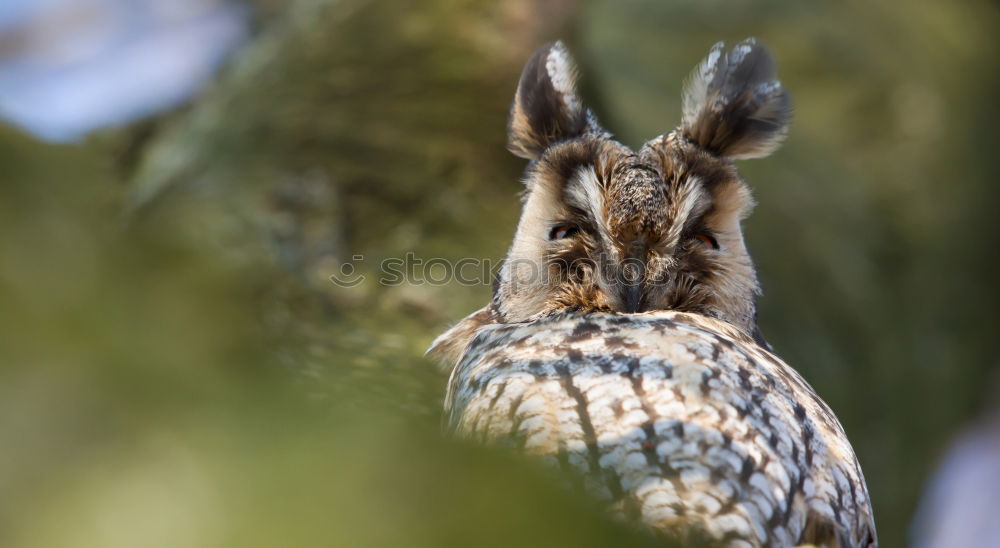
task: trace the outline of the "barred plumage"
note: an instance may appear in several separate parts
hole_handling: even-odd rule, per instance
[[[655,312],[636,315],[579,314],[561,315],[522,324],[496,324],[480,330],[451,376],[446,409],[450,426],[464,436],[509,446],[583,473],[591,491],[610,500],[621,514],[679,535],[707,533],[710,538],[725,539],[730,546],[763,545],[785,546],[836,539],[844,546],[868,546],[875,536],[867,492],[859,465],[836,417],[794,370],[731,326],[702,316],[675,312]]]

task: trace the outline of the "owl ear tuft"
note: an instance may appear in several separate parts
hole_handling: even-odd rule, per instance
[[[541,47],[528,61],[522,73],[511,110],[508,125],[508,149],[517,156],[529,159],[537,159],[544,150],[556,142],[580,136],[597,125],[592,116],[579,100],[576,90],[576,67],[564,45],[560,41]]]
[[[727,52],[721,42],[712,47],[708,55],[694,70],[686,82],[683,97],[683,117],[681,132],[690,141],[714,154],[733,159],[757,158],[766,156],[778,148],[786,132],[791,115],[791,99],[777,78],[775,62],[768,49],[751,38],[738,43]]]

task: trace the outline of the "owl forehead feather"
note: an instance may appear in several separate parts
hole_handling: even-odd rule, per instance
[[[710,170],[703,175],[688,171],[687,166],[673,158],[663,158],[665,164],[652,162],[648,155],[639,156],[615,141],[605,140],[586,144],[578,142],[563,144],[551,150],[529,170],[528,191],[543,189],[544,196],[559,203],[552,205],[584,213],[598,225],[644,225],[651,229],[670,229],[668,236],[678,236],[714,207],[711,192],[706,181],[718,186],[717,177],[729,175]]]

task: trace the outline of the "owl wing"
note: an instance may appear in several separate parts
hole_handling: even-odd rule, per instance
[[[528,323],[486,326],[472,341],[450,379],[446,410],[450,426],[462,435],[488,442],[508,445],[550,461],[553,465],[582,474],[585,487],[612,502],[620,513],[671,535],[706,537],[732,544],[792,546],[803,543],[849,546],[875,545],[875,533],[867,490],[857,460],[836,417],[794,370],[726,324],[691,314],[661,312],[641,315],[562,316]]]

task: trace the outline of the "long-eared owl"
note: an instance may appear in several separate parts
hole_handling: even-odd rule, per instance
[[[587,489],[607,500],[616,513],[668,536],[730,546],[875,546],[877,542],[869,496],[858,461],[836,416],[797,372],[772,353],[756,324],[756,299],[760,289],[740,226],[754,203],[732,161],[766,156],[780,144],[790,119],[790,102],[768,50],[751,39],[729,48],[716,44],[685,85],[681,126],[632,150],[611,138],[577,96],[573,62],[560,42],[542,48],[527,62],[515,95],[508,126],[508,148],[527,160],[523,212],[508,255],[498,273],[491,302],[437,338],[430,351],[453,367],[445,403],[448,426],[460,435],[515,448],[579,475]]]

